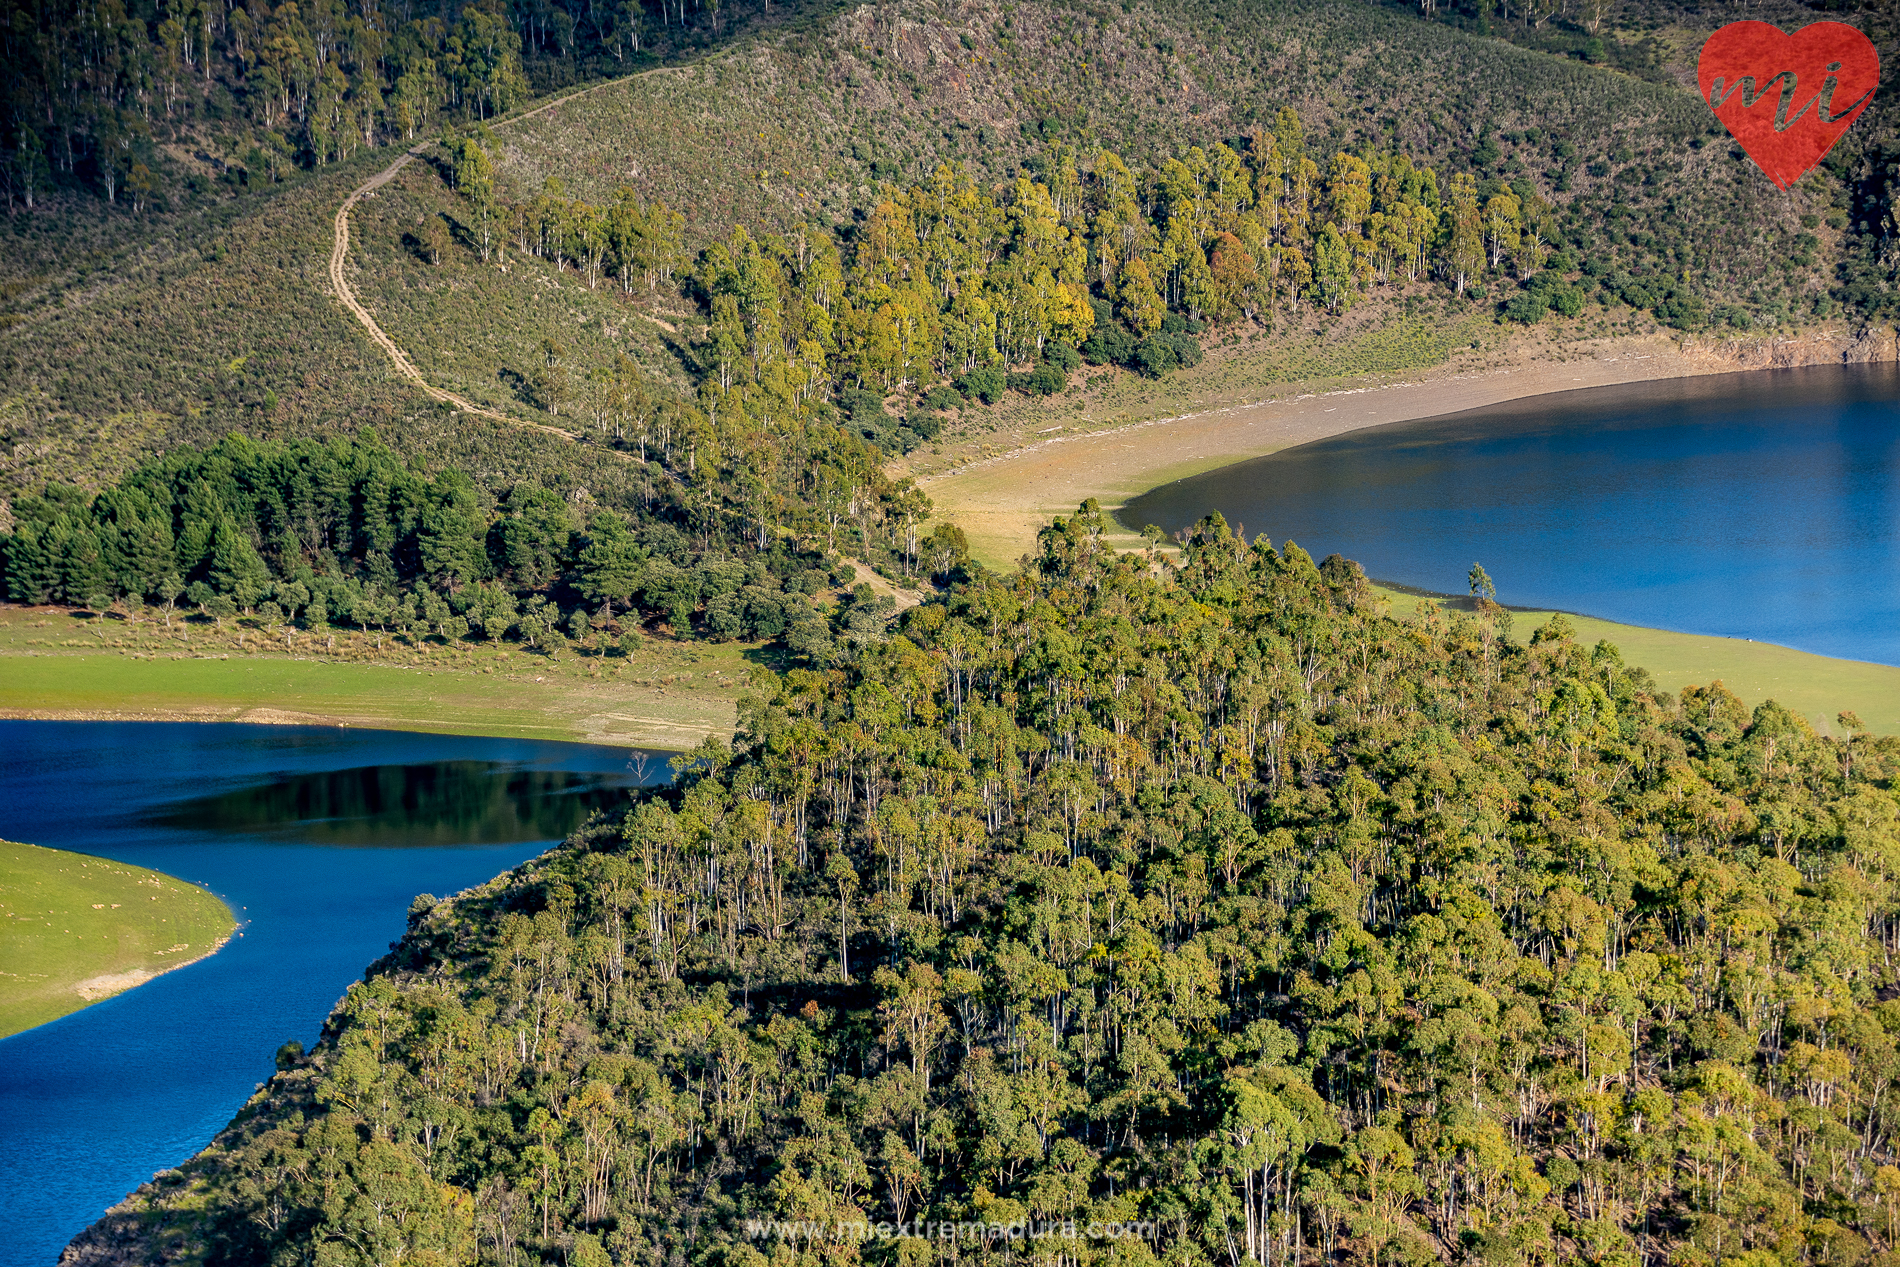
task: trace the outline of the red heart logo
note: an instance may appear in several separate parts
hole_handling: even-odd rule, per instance
[[[1760,21],[1737,21],[1718,30],[1704,44],[1698,64],[1698,84],[1703,97],[1739,143],[1777,186],[1786,190],[1825,156],[1868,104],[1879,81],[1879,57],[1871,41],[1855,28],[1836,22],[1813,23],[1791,35]]]

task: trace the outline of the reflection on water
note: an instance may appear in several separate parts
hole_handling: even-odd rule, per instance
[[[1172,533],[1216,509],[1252,534],[1295,540],[1317,559],[1336,552],[1359,561],[1374,578],[1460,594],[1473,561],[1483,562],[1505,603],[1570,610],[1629,623],[1776,642],[1835,656],[1900,664],[1900,423],[1900,366],[1881,364],[1748,373],[1571,391],[1428,419],[1363,429],[1162,486],[1130,502],[1117,516],[1131,528],[1153,523]]]
[[[307,773],[292,773],[225,792],[170,803],[146,819],[157,827],[247,835],[268,840],[340,847],[413,847],[509,843],[563,838],[595,811],[623,800],[630,776],[521,768],[505,762],[450,760],[420,764],[380,765]]]
[[[0,1044],[0,1264],[52,1263],[68,1240],[136,1185],[201,1149],[270,1072],[272,1053],[289,1038],[311,1046],[336,999],[404,930],[406,908],[418,893],[452,894],[521,864],[573,829],[593,808],[667,776],[665,756],[609,747],[318,727],[0,720],[0,837],[106,856],[202,883],[227,901],[240,920],[240,932],[219,954]]]

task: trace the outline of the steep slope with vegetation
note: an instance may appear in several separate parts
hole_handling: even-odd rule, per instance
[[[1608,645],[1580,646],[1560,618],[1514,645],[1500,609],[1389,618],[1352,564],[1238,539],[1217,519],[1201,524],[1179,563],[1104,548],[1104,520],[1087,508],[1049,527],[1026,574],[962,587],[827,672],[790,672],[749,704],[736,748],[708,745],[681,762],[681,780],[479,891],[412,910],[410,935],[343,1001],[315,1052],[285,1049],[277,1075],[206,1154],[144,1188],[77,1243],[68,1262],[158,1262],[894,1262],[1052,1252],[1082,1262],[1859,1262],[1894,1251],[1896,990],[1891,952],[1900,828],[1895,740],[1825,740],[1773,703],[1746,710],[1718,684],[1666,695]],[[1088,1227],[1114,1223],[1137,1235],[1091,1241]],[[1056,1239],[1013,1242],[1025,1223]]]
[[[510,141],[505,171],[526,197],[550,174],[598,203],[622,182],[683,209],[708,237],[736,217],[757,230],[787,231],[802,219],[869,210],[876,181],[919,181],[945,160],[963,160],[986,186],[1037,160],[1050,141],[1118,150],[1137,171],[1155,170],[1191,145],[1233,144],[1289,104],[1301,112],[1322,169],[1337,149],[1389,148],[1438,171],[1441,185],[1462,171],[1479,181],[1484,200],[1500,190],[1553,203],[1581,258],[1673,290],[1687,271],[1707,313],[1735,304],[1755,323],[1779,297],[1788,300],[1780,319],[1803,319],[1828,289],[1837,248],[1866,234],[1885,242],[1892,229],[1848,215],[1859,181],[1884,178],[1881,146],[1892,145],[1891,115],[1870,116],[1793,199],[1770,193],[1681,78],[1676,50],[1656,83],[1547,51],[1528,51],[1439,22],[1353,4],[1009,7],[976,3],[862,8],[827,25],[742,49],[679,77],[600,94],[574,113],[537,124]],[[1781,256],[1806,256],[1784,279]],[[1797,10],[1760,16],[1799,23]]]
[[[349,153],[306,142],[280,184],[231,178],[156,207],[80,213],[81,158],[52,209],[80,231],[52,233],[45,206],[11,216],[5,328],[0,334],[9,487],[31,494],[55,471],[96,486],[158,450],[240,428],[322,434],[345,418],[378,422],[403,445],[422,411],[321,291],[322,231],[342,193],[422,129],[403,123],[399,83],[434,62],[430,120],[473,130],[433,157],[455,196],[419,164],[361,209],[352,281],[414,359],[487,407],[528,417],[584,408],[576,393],[550,401],[536,380],[579,387],[628,359],[649,397],[677,399],[706,380],[720,358],[707,330],[718,287],[692,259],[739,228],[780,256],[835,245],[843,269],[854,266],[885,202],[927,195],[947,162],[1007,216],[1040,184],[1071,242],[1083,242],[1090,300],[1118,305],[1121,264],[1140,258],[1181,326],[1224,318],[1223,339],[1321,338],[1355,304],[1392,320],[1444,324],[1477,315],[1584,321],[1594,331],[1665,325],[1741,338],[1824,318],[1857,323],[1892,316],[1891,112],[1876,111],[1791,195],[1772,194],[1680,80],[1692,14],[1660,33],[1634,30],[1635,10],[1538,18],[1538,30],[1597,28],[1609,67],[1583,42],[1524,49],[1481,33],[1451,9],[1430,15],[1320,0],[1274,5],[997,6],[974,1],[833,12],[700,10],[669,55],[711,49],[698,62],[598,90],[521,124],[494,126],[487,98],[444,69],[471,35],[431,16],[251,14],[284,58],[347,78],[381,39],[378,83],[363,69],[363,144]],[[591,6],[570,49],[557,11],[508,10],[519,77],[550,84],[636,63],[607,49],[656,13]],[[212,59],[191,92],[262,103],[272,70],[234,15],[211,22]],[[1068,192],[1100,177],[1104,151],[1116,155],[1146,228],[1102,266],[1091,201]],[[914,377],[866,383],[826,350],[825,381],[801,392],[806,404],[859,412],[839,391],[903,387],[916,403],[932,384]],[[1034,392],[1068,369],[1001,338],[995,353]],[[47,96],[138,110],[140,86],[169,81],[121,70],[114,89]],[[634,287],[612,257],[611,230],[638,218]],[[857,429],[898,449],[910,404]],[[1222,263],[1241,304],[1188,287]],[[324,90],[312,79],[309,93],[269,96],[318,115]],[[792,359],[805,324],[791,311],[776,326]],[[1302,120],[1298,152],[1279,144],[1284,108]],[[1191,214],[1182,218],[1174,161],[1192,172]],[[41,145],[87,148],[90,122]],[[1385,186],[1399,162],[1414,172],[1388,200]],[[1160,345],[1132,370],[1166,368]],[[152,15],[147,30],[161,44],[170,19]],[[456,23],[501,21],[472,7]],[[233,137],[262,124],[229,116]]]
[[[220,190],[281,181],[290,174],[346,160],[361,150],[408,143],[450,120],[496,118],[529,97],[703,51],[753,30],[794,23],[823,7],[783,1],[719,19],[719,7],[696,4],[691,16],[663,4],[651,15],[642,3],[585,6],[432,0],[389,7],[324,0],[237,3],[8,0],[0,9],[0,51],[12,72],[0,87],[0,187],[10,209],[79,193],[139,212],[200,203]]]

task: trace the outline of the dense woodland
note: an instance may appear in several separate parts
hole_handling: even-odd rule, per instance
[[[493,490],[454,468],[427,473],[404,463],[372,434],[356,441],[273,443],[232,436],[208,452],[181,449],[94,498],[66,485],[16,504],[14,532],[0,537],[4,595],[20,604],[56,602],[170,621],[176,611],[215,621],[237,618],[262,628],[347,626],[410,638],[514,640],[552,655],[573,642],[601,650],[641,621],[656,621],[678,637],[775,640],[822,665],[836,653],[831,627],[809,599],[822,591],[851,587],[856,573],[834,553],[839,545],[922,576],[956,576],[968,561],[962,534],[944,524],[924,531],[929,502],[908,485],[885,480],[863,444],[843,433],[808,434],[808,448],[777,453],[791,473],[778,488],[762,481],[757,449],[730,449],[693,414],[658,423],[634,504],[619,508],[560,495],[527,479]],[[881,630],[887,615],[865,592],[856,608],[838,613],[846,637]]]
[[[394,5],[326,0],[104,0],[8,0],[0,9],[0,58],[13,72],[0,89],[6,196],[30,209],[51,190],[87,189],[133,208],[203,193],[211,182],[276,181],[290,169],[324,167],[365,148],[409,143],[446,121],[491,119],[541,92],[586,79],[618,74],[705,41],[714,32],[720,6],[707,0],[616,0],[610,3],[550,3],[546,0],[406,0]]]
[[[965,395],[993,401],[1007,385],[1048,393],[1060,389],[1079,352],[1094,362],[1126,363],[1154,376],[1200,355],[1169,335],[1193,334],[1205,323],[1247,322],[1272,328],[1275,310],[1343,312],[1376,285],[1405,286],[1437,277],[1457,296],[1485,275],[1532,283],[1539,317],[1548,294],[1575,316],[1583,295],[1563,277],[1575,261],[1560,256],[1555,273],[1542,277],[1560,232],[1548,204],[1529,185],[1480,188],[1467,176],[1454,176],[1441,197],[1437,175],[1401,154],[1337,152],[1321,162],[1309,154],[1298,112],[1286,106],[1270,128],[1256,126],[1238,152],[1221,143],[1164,159],[1144,178],[1110,149],[1083,155],[1063,146],[1036,156],[1033,171],[990,193],[959,167],[940,167],[927,180],[882,199],[849,234],[847,267],[830,243],[775,236],[757,243],[742,229],[702,254],[695,279],[710,309],[711,400],[727,400],[736,382],[782,411],[830,382],[879,395],[953,380]],[[1006,379],[1003,370],[1013,365],[1052,367],[1045,378]]]
[[[1352,564],[1244,541],[1210,518],[1180,555],[1112,553],[1092,506],[1047,528],[1028,571],[960,586],[831,669],[773,677],[745,707],[737,743],[690,753],[674,786],[592,822],[560,849],[452,902],[418,898],[407,938],[342,1003],[317,1050],[284,1049],[278,1074],[207,1154],[147,1186],[81,1243],[202,1262],[780,1263],[1030,1258],[1054,1263],[1803,1263],[1889,1261],[1896,1244],[1900,1003],[1894,1002],[1899,744],[1862,735],[1847,715],[1834,739],[1770,702],[1749,711],[1718,683],[1670,697],[1608,644],[1578,645],[1560,617],[1516,643],[1494,605],[1391,619]],[[1045,1222],[1150,1223],[1134,1240],[833,1236],[836,1223]],[[747,1219],[812,1225],[754,1236]]]

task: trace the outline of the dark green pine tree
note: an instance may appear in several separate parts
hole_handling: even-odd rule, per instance
[[[246,610],[252,609],[270,588],[270,573],[248,535],[228,518],[221,518],[215,525],[211,539],[206,579],[216,592],[228,596],[240,607]]]
[[[56,526],[59,539],[57,550],[59,580],[58,595],[65,602],[76,605],[90,604],[93,599],[109,590],[109,578],[98,536],[90,526],[74,522],[62,515]]]
[[[29,522],[23,524],[9,543],[6,555],[6,590],[8,598],[15,603],[39,604],[51,601],[58,584],[58,571],[50,540],[52,525]]]
[[[175,541],[168,514],[141,498],[139,504],[113,508],[117,512],[101,531],[111,530],[107,551],[115,584],[123,592],[141,597],[155,595],[163,578],[175,568]]]
[[[629,607],[644,575],[645,551],[639,546],[622,517],[615,513],[604,511],[596,514],[590,525],[589,539],[578,555],[578,588],[590,601],[600,603],[606,616],[611,617],[613,602]]]
[[[423,572],[436,581],[452,588],[484,578],[488,570],[485,543],[487,532],[487,512],[480,490],[462,472],[449,470],[437,477],[434,499],[423,511],[417,535],[417,545]]]

